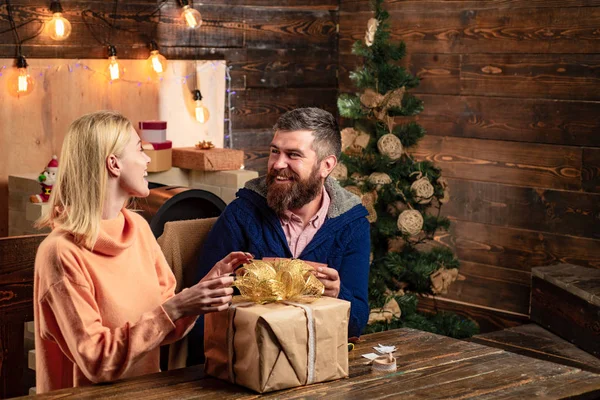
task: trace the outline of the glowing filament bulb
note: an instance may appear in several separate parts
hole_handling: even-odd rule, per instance
[[[109,70],[110,80],[116,80],[120,79],[120,74],[118,60],[117,62],[116,56],[113,56],[109,57]]]
[[[196,119],[199,123],[204,123],[208,121],[210,114],[208,110],[203,104],[201,100],[197,100],[199,101],[196,101],[195,113]]]
[[[196,10],[188,5],[183,6],[183,11],[182,15],[190,29],[196,29],[201,26],[202,22],[201,13]]]
[[[71,33],[71,25],[69,21],[63,17],[61,12],[55,12],[52,19],[49,24],[49,31],[50,37],[54,40],[62,41],[69,37]]]
[[[164,73],[162,65],[158,59],[158,57],[153,56],[152,59],[152,66],[154,70],[157,74]]]
[[[55,31],[56,35],[61,37],[64,36],[65,32],[65,26],[64,22],[60,19],[59,18],[56,22],[55,27]]]
[[[21,68],[19,69],[18,82],[18,87],[17,92],[22,93],[27,92],[28,90],[28,80],[29,76],[26,69],[25,68]]]

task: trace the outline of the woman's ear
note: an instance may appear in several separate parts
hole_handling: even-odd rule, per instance
[[[106,162],[106,167],[110,178],[111,177],[119,177],[121,172],[121,166],[119,160],[114,154],[111,154],[107,157]]]

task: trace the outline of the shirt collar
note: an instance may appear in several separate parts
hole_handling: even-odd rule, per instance
[[[322,187],[322,196],[321,205],[319,209],[315,215],[309,220],[309,224],[310,224],[315,228],[319,228],[323,224],[327,214],[331,200],[329,195],[325,189],[325,187]],[[291,221],[298,222],[302,222],[301,218],[289,210],[285,210],[284,215],[280,219],[282,225],[288,225]]]

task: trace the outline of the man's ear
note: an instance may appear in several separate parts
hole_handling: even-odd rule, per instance
[[[321,161],[321,174],[322,178],[326,178],[333,170],[337,164],[337,159],[335,155],[330,155],[326,157]]]
[[[119,159],[113,154],[111,154],[107,157],[106,162],[106,167],[110,178],[111,177],[119,177],[121,172],[121,167]]]

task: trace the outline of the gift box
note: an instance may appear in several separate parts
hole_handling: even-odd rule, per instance
[[[167,141],[167,121],[140,121],[139,124],[140,134],[142,141],[153,143],[163,143]]]
[[[172,142],[170,141],[160,143],[156,143],[142,142],[142,149],[144,150],[145,154],[149,156],[151,160],[147,168],[147,172],[159,172],[169,170],[172,166]]]
[[[229,310],[205,315],[205,373],[244,386],[261,393],[348,377],[348,343],[347,338],[350,302],[327,297],[320,298],[310,303],[278,302],[263,305],[247,302],[237,296]]]
[[[237,271],[235,285],[243,296],[236,296],[229,310],[205,315],[205,370],[207,374],[244,386],[261,393],[347,377],[348,373],[347,337],[350,302],[322,296],[324,286],[313,274],[313,267],[300,260],[272,259],[262,261],[254,260]]]

